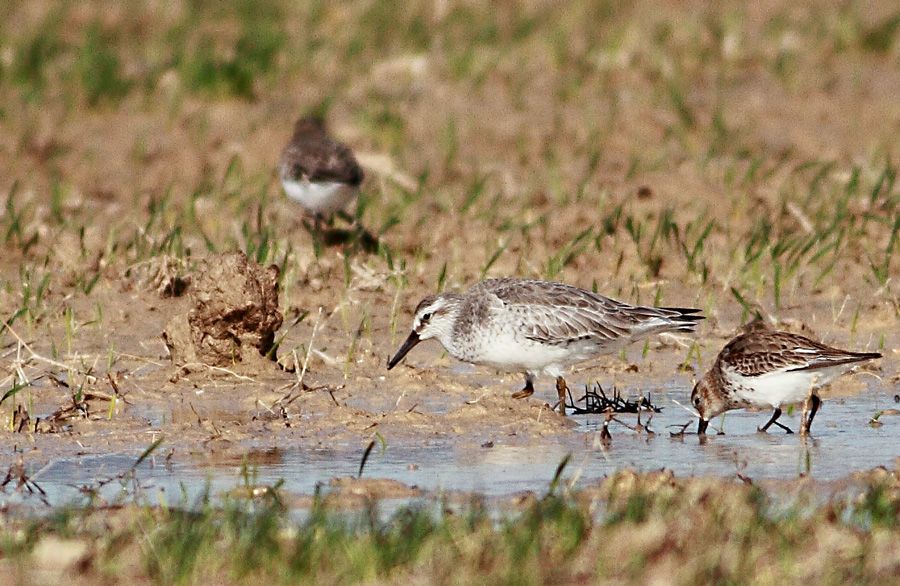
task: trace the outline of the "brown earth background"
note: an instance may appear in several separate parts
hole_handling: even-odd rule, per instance
[[[251,450],[280,446],[345,446],[354,457],[378,433],[396,445],[438,437],[467,446],[491,442],[537,443],[579,431],[544,407],[554,394],[546,379],[528,401],[512,401],[520,376],[460,367],[433,343],[416,349],[399,368],[387,373],[385,360],[404,338],[417,301],[436,290],[462,290],[485,276],[513,275],[561,280],[630,302],[700,307],[707,317],[694,338],[663,338],[575,370],[573,387],[597,380],[635,391],[658,391],[669,382],[680,400],[730,336],[757,311],[770,323],[852,349],[881,351],[886,357],[868,369],[887,388],[897,389],[900,342],[897,161],[900,157],[900,22],[893,2],[655,2],[351,2],[347,3],[15,2],[0,6],[0,170],[0,316],[10,324],[0,335],[2,460],[38,466],[50,459],[143,448],[162,436],[169,458],[238,462]],[[278,357],[294,374],[265,361],[222,368],[172,366],[160,334],[171,318],[187,310],[188,297],[170,295],[204,257],[236,250],[280,270]],[[298,209],[281,194],[274,167],[297,115],[324,112],[335,135],[353,147],[367,172],[356,217],[380,241],[375,251],[356,243],[317,245]],[[864,387],[858,376],[837,382],[831,393],[857,393]]]

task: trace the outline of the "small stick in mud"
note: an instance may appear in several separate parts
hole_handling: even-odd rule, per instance
[[[311,354],[312,352],[316,334],[322,317],[322,307],[319,306],[316,319],[310,337],[301,369],[297,376],[297,385],[302,387],[304,377],[307,371]],[[293,353],[295,371],[297,366],[297,360],[296,349],[291,353]]]
[[[90,417],[89,401],[96,400],[106,401],[110,402],[114,400],[113,396],[97,391],[82,391],[79,393],[74,393],[70,396],[72,404],[61,407],[48,416],[45,420],[54,425],[63,421],[73,418],[81,417],[86,419]]]
[[[612,437],[609,431],[609,424],[613,419],[612,411],[607,409],[605,419],[604,419],[600,433],[600,439],[603,444],[606,445],[610,443],[612,439]]]
[[[365,465],[375,445],[375,441],[374,439],[369,442],[363,454],[358,471],[357,478],[361,478],[363,471]]]
[[[680,427],[679,431],[670,431],[670,437],[683,438],[688,427],[692,425],[694,421],[689,421],[679,426],[679,425],[675,424],[671,425],[667,427]]]
[[[611,420],[633,431],[638,434],[645,432],[649,435],[655,435],[655,432],[649,429],[649,421],[647,426],[642,425],[640,421],[640,413],[638,413],[638,420],[636,424],[632,425],[613,416],[611,410],[607,410],[607,421]]]
[[[596,382],[593,390],[586,386],[585,393],[576,403],[573,399],[567,407],[571,408],[573,414],[601,414],[610,409],[615,413],[637,413],[644,411],[661,412],[661,408],[653,404],[650,396],[641,396],[636,399],[627,399],[622,397],[618,390],[614,388],[612,396],[608,396],[600,384]],[[583,407],[576,404],[583,403]]]
[[[47,506],[51,506],[46,493],[26,472],[23,457],[20,455],[15,463],[10,466],[2,483],[0,483],[0,490],[5,491],[6,486],[12,481],[16,479],[16,492],[27,491],[28,495],[35,495]]]
[[[30,420],[30,416],[27,409],[25,408],[24,404],[18,404],[13,412],[11,429],[16,433],[21,433],[28,424]]]
[[[82,485],[79,489],[80,493],[95,497],[103,487],[115,481],[122,481],[129,477],[135,486],[135,490],[140,488],[136,478],[136,473],[138,468],[147,458],[151,456],[164,441],[164,437],[159,437],[147,447],[137,459],[132,464],[129,468],[113,476],[108,477],[95,480],[93,486],[89,485]],[[170,456],[167,456],[166,461],[168,462]]]
[[[638,411],[637,416],[637,421],[635,425],[635,431],[640,434],[641,433],[646,432],[648,436],[655,435],[655,432],[651,429],[650,425],[654,416],[652,411],[649,416],[646,424],[642,424],[641,419],[641,411]]]

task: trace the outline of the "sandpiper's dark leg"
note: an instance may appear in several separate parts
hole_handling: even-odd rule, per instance
[[[821,399],[815,394],[811,394],[810,399],[811,405],[809,415],[804,423],[801,433],[804,435],[809,435],[813,419],[821,403]]]
[[[312,237],[314,244],[321,245],[322,237],[322,219],[321,215],[315,212],[307,211],[303,214],[302,224],[306,230]]]
[[[788,434],[792,434],[794,433],[790,428],[783,424],[779,422],[774,422],[774,424],[782,429]]]
[[[520,399],[525,398],[531,396],[534,392],[533,381],[533,377],[530,375],[526,375],[525,385],[523,389],[512,394],[512,398],[516,399]]]
[[[794,433],[788,427],[778,422],[777,419],[781,416],[782,412],[780,408],[776,408],[771,418],[765,425],[758,429],[759,432],[766,432],[771,425],[773,424],[783,429],[788,433]]]
[[[356,214],[352,215],[344,210],[340,210],[334,214],[339,217],[348,223],[351,227],[355,227],[358,225],[357,220]]]
[[[567,385],[563,377],[559,376],[556,381],[556,387],[558,392],[559,402],[559,413],[564,416],[566,415],[566,398],[568,390]]]

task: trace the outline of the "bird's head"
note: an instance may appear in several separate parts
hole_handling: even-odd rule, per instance
[[[452,294],[443,294],[427,297],[420,302],[416,309],[410,334],[388,363],[388,369],[390,370],[403,359],[408,352],[420,342],[432,338],[436,338],[446,347],[451,344],[453,326],[458,315],[460,296]]]
[[[727,410],[727,403],[711,371],[706,373],[704,377],[699,380],[694,387],[691,394],[691,404],[697,412],[700,417],[698,432],[701,435],[705,433],[709,422],[712,418]]]

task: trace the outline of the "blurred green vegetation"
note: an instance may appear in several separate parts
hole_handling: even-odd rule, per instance
[[[805,489],[789,497],[730,480],[676,479],[666,472],[640,475],[624,470],[582,493],[554,490],[501,515],[478,498],[464,505],[429,503],[402,506],[389,515],[382,514],[377,500],[357,511],[335,509],[333,495],[319,494],[299,522],[290,520],[277,488],[252,501],[230,496],[223,505],[212,505],[207,497],[189,508],[66,509],[42,519],[7,522],[0,531],[0,547],[8,577],[28,580],[39,575],[65,576],[32,564],[30,554],[53,537],[84,547],[68,571],[76,570],[82,579],[147,579],[159,583],[245,583],[249,581],[340,583],[375,582],[481,583],[488,581],[522,584],[589,582],[643,583],[653,579],[675,584],[718,583],[770,583],[805,580],[820,584],[887,583],[900,568],[896,537],[900,528],[900,494],[895,474],[875,471],[858,489],[825,499]]]

